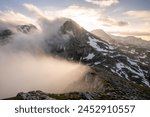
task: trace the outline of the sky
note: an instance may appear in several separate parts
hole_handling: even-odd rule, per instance
[[[34,17],[38,15],[50,18],[59,17],[67,17],[72,19],[89,31],[96,29],[101,29],[107,32],[115,35],[128,36],[136,36],[146,40],[150,40],[150,0],[0,0],[0,21],[5,22],[11,19],[10,23],[18,22],[18,23],[24,20],[31,22],[35,21],[34,20]]]

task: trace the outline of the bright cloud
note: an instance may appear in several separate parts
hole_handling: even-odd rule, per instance
[[[145,21],[150,21],[150,11],[138,10],[136,11],[129,11],[125,12],[125,14],[131,17],[136,18],[140,18],[141,21],[141,19]]]
[[[65,17],[68,17],[74,20],[80,24],[80,25],[89,30],[91,30],[97,28],[103,28],[105,26],[110,27],[115,26],[113,27],[118,26],[124,26],[128,25],[128,22],[127,22],[120,20],[112,18],[108,16],[102,11],[98,9],[94,9],[86,7],[79,6],[75,5],[71,6],[69,6],[69,7],[63,10],[61,14]]]
[[[131,11],[127,11],[124,13],[122,14],[125,16],[123,16],[126,20],[130,22],[130,24],[126,29],[121,31],[122,32],[117,31],[121,34],[124,35],[130,35],[137,36],[143,38],[147,40],[150,40],[150,32],[149,34],[150,26],[150,11],[146,10],[133,10]]]
[[[117,20],[114,19],[107,16],[103,17],[101,17],[100,20],[104,22],[102,23],[106,26],[127,26],[128,24],[128,22],[127,21]]]
[[[34,20],[20,13],[12,11],[5,11],[7,12],[3,11],[5,12],[0,11],[0,27],[2,28],[9,27],[7,26],[11,27],[16,25],[16,21],[18,25],[23,24],[28,24],[30,23],[34,24],[35,23]]]
[[[108,7],[112,5],[120,3],[119,2],[119,0],[86,0],[84,1],[89,2],[96,5],[103,7]]]
[[[65,17],[66,17],[70,18],[74,20],[82,26],[88,30],[94,29],[96,26],[97,28],[100,27],[101,23],[100,21],[99,23],[99,17],[102,17],[102,12],[98,10],[97,11],[91,8],[81,7],[82,6],[72,5],[74,6],[69,6],[69,7],[63,10],[61,14]]]
[[[114,33],[128,36],[130,35],[139,36],[150,36],[150,33],[148,32],[134,32],[136,31],[130,32],[131,31],[127,32],[121,32],[117,31],[119,32],[111,32]]]
[[[148,31],[142,32],[144,31],[128,31],[124,30],[126,31],[120,31],[112,32],[114,31],[108,32],[115,35],[118,35],[121,36],[119,35],[124,36],[135,36],[141,38],[145,40],[150,40],[150,33]]]
[[[77,22],[79,24],[84,28],[89,31],[93,30],[94,29],[102,29],[106,31],[107,32],[112,32],[117,34],[128,35],[139,36],[143,37],[148,40],[150,40],[150,36],[148,32],[150,29],[150,12],[148,11],[128,11],[124,13],[120,14],[120,17],[110,16],[103,10],[102,10],[98,8],[93,8],[85,7],[77,5],[72,5],[60,10],[46,10],[42,9],[42,10],[38,7],[32,4],[23,4],[23,6],[29,10],[32,16],[34,13],[34,16],[32,17],[27,16],[21,13],[12,11],[0,11],[0,27],[8,27],[16,25],[27,24],[33,24],[37,26],[39,28],[41,27],[36,25],[39,25],[40,18],[51,20],[56,19],[54,18],[65,17],[70,18]],[[49,27],[48,25],[44,25],[45,27]]]
[[[31,13],[32,14],[33,14],[38,18],[43,18],[51,20],[53,20],[61,16],[59,14],[61,13],[57,11],[52,11],[42,10],[36,6],[32,4],[28,4],[26,3],[22,5],[24,6],[24,7],[28,9]]]
[[[39,8],[32,4],[23,4],[24,8],[25,7],[30,11],[36,15],[42,17],[44,17],[43,13]]]

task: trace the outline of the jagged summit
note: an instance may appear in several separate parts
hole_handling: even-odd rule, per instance
[[[72,20],[70,19],[71,20],[67,19],[69,20],[65,21],[61,28],[62,31],[70,31],[76,32],[80,30],[80,29],[84,29],[82,27]],[[66,32],[64,32],[64,33],[65,33]]]

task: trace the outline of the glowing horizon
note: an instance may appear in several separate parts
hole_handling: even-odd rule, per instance
[[[14,0],[14,2],[11,2],[1,1],[0,16],[0,26],[2,26],[9,20],[9,24],[19,23],[20,24],[24,22],[24,21],[30,23],[36,24],[35,17],[34,19],[35,15],[38,19],[39,16],[45,17],[49,19],[53,19],[57,17],[65,17],[73,19],[75,21],[84,28],[89,31],[96,29],[101,29],[109,33],[115,34],[116,35],[131,36],[141,37],[141,38],[146,40],[150,40],[150,32],[149,34],[150,28],[150,8],[146,5],[150,3],[149,1],[143,3],[142,0],[133,0],[132,2],[128,0],[113,0],[109,1],[101,0],[103,1],[95,0],[78,0],[74,2],[73,0],[70,0],[70,2],[66,0],[58,1],[59,0],[54,1],[48,0],[39,1],[39,3],[35,3],[34,0],[31,0],[29,4],[27,0],[17,1],[19,0]]]

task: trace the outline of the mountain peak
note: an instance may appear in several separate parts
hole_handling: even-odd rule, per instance
[[[37,29],[37,27],[32,24],[27,24],[29,25],[21,25],[17,26],[17,30],[23,33],[28,33],[33,31]]]

